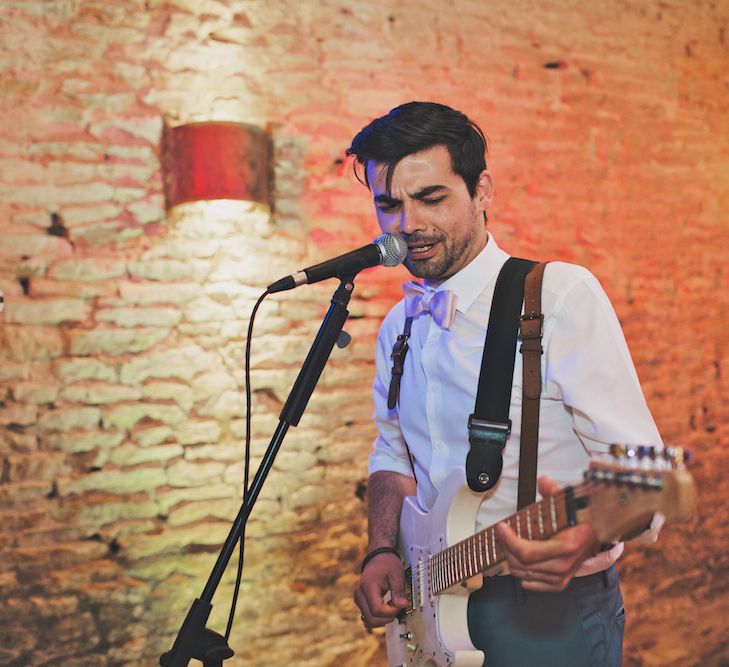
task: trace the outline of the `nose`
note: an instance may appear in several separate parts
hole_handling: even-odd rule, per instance
[[[411,203],[406,203],[400,210],[398,224],[398,229],[402,234],[409,235],[425,228],[424,222],[419,214],[415,205]]]

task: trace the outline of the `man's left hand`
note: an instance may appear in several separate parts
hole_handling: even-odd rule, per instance
[[[530,541],[518,537],[514,530],[504,523],[500,523],[496,528],[497,537],[501,540],[512,575],[521,579],[524,589],[541,592],[558,592],[564,590],[584,560],[598,552],[600,544],[592,528],[587,525],[578,525],[567,529],[545,540]],[[557,493],[560,489],[554,481],[547,477],[540,477],[538,484],[540,493],[545,497]]]

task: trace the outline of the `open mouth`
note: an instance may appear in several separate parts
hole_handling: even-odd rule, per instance
[[[437,242],[431,243],[420,243],[416,245],[408,245],[408,254],[409,258],[414,260],[427,259],[431,257],[434,254]]]

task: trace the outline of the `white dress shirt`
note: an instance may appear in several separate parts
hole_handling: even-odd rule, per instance
[[[454,467],[464,467],[469,448],[467,418],[473,412],[490,310],[497,276],[508,256],[490,235],[486,246],[473,261],[434,290],[453,290],[458,296],[457,312],[450,330],[440,328],[426,311],[413,319],[398,406],[390,411],[386,405],[392,366],[390,355],[394,342],[405,326],[404,301],[398,302],[383,320],[377,342],[374,390],[375,418],[378,434],[369,463],[369,473],[384,470],[412,476],[408,447],[414,460],[419,505],[428,510],[437,496],[439,485]],[[538,475],[548,475],[561,486],[580,482],[591,453],[605,453],[612,442],[661,445],[661,438],[647,406],[618,319],[598,280],[584,267],[553,261],[545,270],[542,292],[544,323],[538,459]],[[489,526],[516,511],[522,392],[522,354],[516,354],[509,416],[513,427],[503,452],[503,469],[499,482],[481,505],[475,530]],[[578,574],[586,574],[605,568],[623,552],[620,544],[586,562]],[[642,539],[655,540],[663,520],[658,514]]]

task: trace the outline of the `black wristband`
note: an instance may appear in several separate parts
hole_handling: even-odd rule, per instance
[[[373,550],[366,555],[362,561],[361,566],[360,572],[363,572],[366,566],[372,559],[378,555],[385,553],[391,553],[397,555],[399,558],[399,553],[397,549],[393,547],[388,546],[384,546]]]

